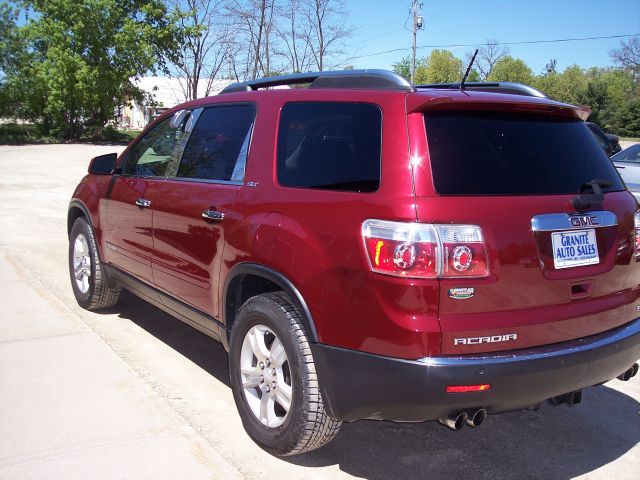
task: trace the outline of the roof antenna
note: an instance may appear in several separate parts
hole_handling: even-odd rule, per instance
[[[479,51],[480,50],[476,49],[473,55],[464,75],[460,83],[460,90],[463,91],[464,89],[464,84],[469,74],[476,57]]]

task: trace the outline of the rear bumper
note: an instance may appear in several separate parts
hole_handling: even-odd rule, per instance
[[[412,361],[381,356],[319,344],[311,344],[324,402],[331,416],[347,421],[368,418],[401,421],[421,421],[437,419],[452,411],[484,407],[490,414],[521,409],[533,406],[549,398],[605,382],[621,374],[640,358],[640,318],[625,326],[583,339],[541,347],[482,355],[431,357]],[[446,385],[466,385],[491,383],[490,391],[466,393],[445,393]]]

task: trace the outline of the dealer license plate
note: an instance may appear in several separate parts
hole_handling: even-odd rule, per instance
[[[556,269],[560,269],[595,264],[599,263],[598,248],[596,238],[596,234],[594,229],[557,232],[552,233],[552,240],[554,264]]]

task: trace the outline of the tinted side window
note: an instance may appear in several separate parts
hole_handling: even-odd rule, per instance
[[[339,190],[361,192],[377,191],[380,181],[381,131],[382,113],[378,106],[368,104],[321,102],[287,103],[282,110],[278,132],[277,159],[278,183],[283,186]]]
[[[579,193],[584,185],[597,178],[612,183],[604,191],[615,191],[625,189],[611,162],[600,148],[593,134],[583,121],[537,115],[482,112],[453,112],[425,112],[424,116],[434,184],[437,192],[443,195],[517,195],[572,194]]]
[[[244,166],[248,149],[249,139],[254,119],[254,107],[250,105],[236,105],[207,108],[203,111],[188,141],[176,176],[187,178],[232,181],[242,181],[244,177]]]
[[[178,111],[174,116],[167,118],[159,123],[134,145],[128,154],[123,173],[128,174],[147,176],[164,176],[168,166],[176,151],[177,146],[185,135],[184,127],[190,115],[189,111]]]

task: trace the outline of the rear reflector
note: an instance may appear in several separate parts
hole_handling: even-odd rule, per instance
[[[452,385],[446,386],[445,393],[462,393],[482,391],[487,391],[491,389],[491,384],[479,384],[477,385]]]

